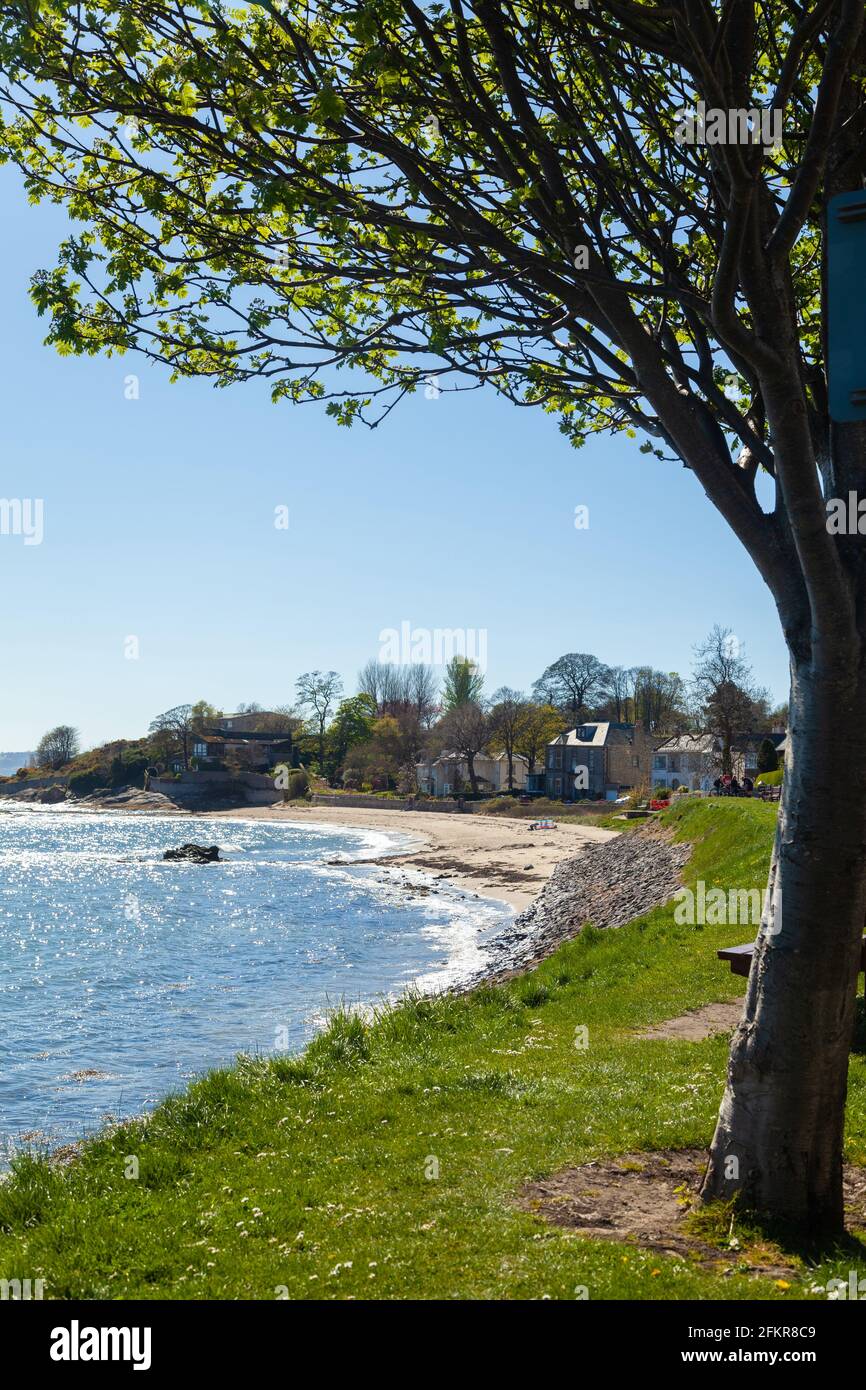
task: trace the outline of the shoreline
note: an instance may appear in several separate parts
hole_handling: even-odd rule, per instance
[[[238,808],[200,813],[203,820],[258,820],[373,830],[411,836],[413,843],[392,852],[352,862],[413,868],[472,894],[506,903],[518,914],[534,902],[561,861],[573,858],[590,844],[601,844],[619,838],[617,832],[595,827],[560,824],[555,831],[529,831],[526,820],[428,812],[379,810],[374,808],[335,808],[292,803],[286,806]]]

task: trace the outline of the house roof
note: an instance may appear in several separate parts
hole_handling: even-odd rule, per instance
[[[220,723],[230,720],[241,719],[259,719],[265,717],[273,718],[280,717],[276,711],[260,710],[230,713],[220,716]]]
[[[599,747],[604,745],[612,727],[626,727],[612,725],[610,721],[589,721],[572,729],[551,740],[548,746],[556,746]],[[589,737],[579,737],[580,732],[585,732]]]
[[[227,743],[250,742],[257,742],[273,744],[291,741],[292,735],[288,732],[271,732],[236,730],[213,729],[208,731],[204,737],[213,739],[215,741]]]
[[[465,755],[455,751],[445,750],[437,758],[433,759],[422,757],[418,759],[418,766],[435,766],[440,763],[453,762],[466,762]],[[507,762],[507,756],[504,752],[496,755],[483,753],[476,754],[476,762],[485,760],[495,762]],[[528,759],[523,754],[515,753],[512,760],[515,764],[519,762],[528,763]]]
[[[661,743],[656,749],[656,753],[712,753],[718,750],[720,741],[717,735],[711,734],[680,734],[672,737]]]
[[[735,734],[734,743],[737,747],[756,745],[768,740],[777,750],[787,741],[787,732],[780,732],[776,731],[768,732],[763,731],[759,732],[748,731]]]

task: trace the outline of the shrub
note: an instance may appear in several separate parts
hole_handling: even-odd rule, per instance
[[[304,797],[309,789],[309,777],[304,768],[291,769],[288,778],[288,783],[284,793],[284,799],[290,801]]]
[[[778,754],[774,745],[770,739],[764,739],[758,749],[756,763],[757,772],[761,774],[771,773],[777,771],[779,767]]]
[[[85,796],[93,792],[97,787],[105,785],[106,779],[104,770],[95,769],[90,771],[84,771],[72,774],[68,780],[68,790],[74,796]]]

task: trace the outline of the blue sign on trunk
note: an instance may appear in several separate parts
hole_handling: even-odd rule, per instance
[[[866,421],[866,189],[857,192],[842,194],[829,201],[827,215],[828,250],[827,255],[828,356],[830,416],[839,423]]]

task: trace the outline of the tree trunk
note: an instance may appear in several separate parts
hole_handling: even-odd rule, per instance
[[[866,682],[855,651],[848,662],[793,664],[788,752],[767,899],[750,974],[743,1016],[732,1043],[726,1086],[702,1191],[703,1200],[738,1196],[743,1206],[821,1234],[843,1230],[842,1152],[847,1076],[866,901]]]
[[[478,783],[474,763],[474,754],[467,754],[467,765],[470,781],[471,789],[474,796],[478,796]]]
[[[726,729],[723,733],[722,770],[723,775],[733,775],[732,747],[732,734]]]

